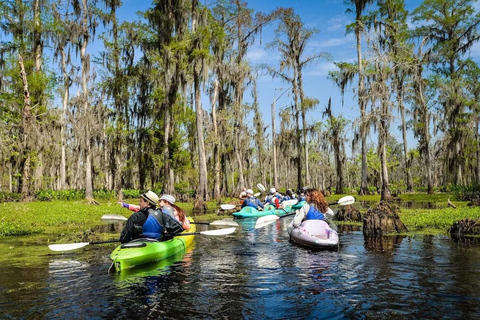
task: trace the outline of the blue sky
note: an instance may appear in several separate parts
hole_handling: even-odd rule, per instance
[[[319,103],[316,108],[307,115],[310,122],[323,120],[321,115],[331,96],[333,113],[337,116],[341,115],[346,118],[353,121],[359,115],[356,99],[352,93],[352,87],[348,87],[343,106],[340,91],[336,85],[327,78],[329,71],[335,70],[334,61],[356,62],[356,43],[354,34],[346,34],[345,27],[354,20],[354,14],[346,13],[347,7],[342,0],[299,0],[295,1],[287,0],[252,0],[248,2],[250,8],[266,13],[270,12],[280,7],[292,7],[301,18],[306,27],[320,29],[319,33],[311,39],[306,50],[306,57],[309,53],[328,52],[333,59],[329,61],[324,59],[310,65],[304,72],[304,86],[306,97],[319,99]],[[271,107],[275,90],[281,88],[288,88],[287,84],[266,74],[258,80],[259,101],[265,125],[269,125],[268,133],[270,133],[271,121]],[[279,60],[279,55],[276,51],[267,49],[265,45],[273,40],[274,25],[264,28],[262,35],[262,43],[258,42],[249,50],[248,59],[253,67],[265,63],[276,68]],[[139,11],[143,11],[150,7],[150,1],[142,0],[123,0],[123,6],[119,12],[119,18],[134,20],[138,19],[135,13]],[[276,103],[277,113],[282,108],[291,104],[291,97],[287,92]],[[398,114],[394,112],[395,119],[391,127],[392,134],[401,142],[401,133],[397,130],[398,124]],[[411,11],[419,5],[422,1],[414,0],[406,0],[406,9]],[[476,61],[480,61],[480,46],[478,42],[472,49],[471,54]],[[416,142],[410,132],[408,142],[408,148],[415,148]],[[367,142],[373,145],[377,143],[375,135],[373,133]],[[245,102],[252,102],[251,93],[246,91]],[[204,109],[210,110],[209,101],[204,98],[203,105]],[[480,6],[477,2],[476,9],[480,12]],[[284,91],[277,91],[277,98],[279,93]],[[279,127],[277,119],[277,129]]]

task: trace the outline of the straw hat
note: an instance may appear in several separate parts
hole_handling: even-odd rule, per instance
[[[142,198],[144,198],[148,203],[153,205],[156,206],[159,199],[157,195],[153,192],[151,191],[145,192],[147,193],[142,194]]]

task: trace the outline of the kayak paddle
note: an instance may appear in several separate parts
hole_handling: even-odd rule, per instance
[[[189,222],[192,224],[203,225],[224,226],[239,226],[237,222],[230,220],[215,220],[217,221],[209,222]],[[121,221],[125,221],[128,219],[127,218],[121,215],[115,214],[106,214],[101,217],[102,222],[112,223]]]
[[[112,240],[93,242],[72,243],[68,244],[53,244],[48,246],[50,250],[55,251],[67,251],[82,248],[88,245],[103,244],[117,242],[121,241],[118,239],[114,239],[116,240]],[[227,228],[214,230],[210,230],[197,232],[184,233],[174,234],[169,234],[176,236],[183,236],[196,235],[198,234],[216,236],[227,235],[232,233],[237,229],[233,227],[231,228]]]
[[[264,186],[260,183],[258,183],[257,186],[257,188],[261,190],[263,192],[267,191],[266,190]]]
[[[283,217],[290,216],[295,214],[295,212],[280,216],[282,217],[280,217],[276,215],[269,215],[261,217],[256,221],[255,228],[256,229],[264,227]],[[334,204],[343,205],[349,205],[354,203],[356,199],[352,196],[346,196],[341,198],[337,201],[331,203],[328,205],[336,205]]]
[[[103,244],[117,242],[121,241],[119,239],[115,239],[113,240],[102,241],[94,242],[72,243],[68,244],[53,244],[48,246],[50,250],[55,251],[66,251],[78,249],[84,247],[88,245]]]
[[[236,208],[236,205],[232,204],[224,204],[220,205],[221,209],[224,210],[231,210]]]

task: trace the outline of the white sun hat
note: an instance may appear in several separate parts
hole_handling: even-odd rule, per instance
[[[175,202],[175,198],[171,195],[165,194],[161,196],[160,200],[164,200],[172,204]]]

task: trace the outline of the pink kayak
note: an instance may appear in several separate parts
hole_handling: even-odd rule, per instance
[[[294,229],[292,223],[290,224],[288,229],[290,236],[290,241],[301,246],[312,249],[317,249],[338,250],[339,238],[337,231],[331,229],[325,221],[321,220],[306,220],[298,227]]]

